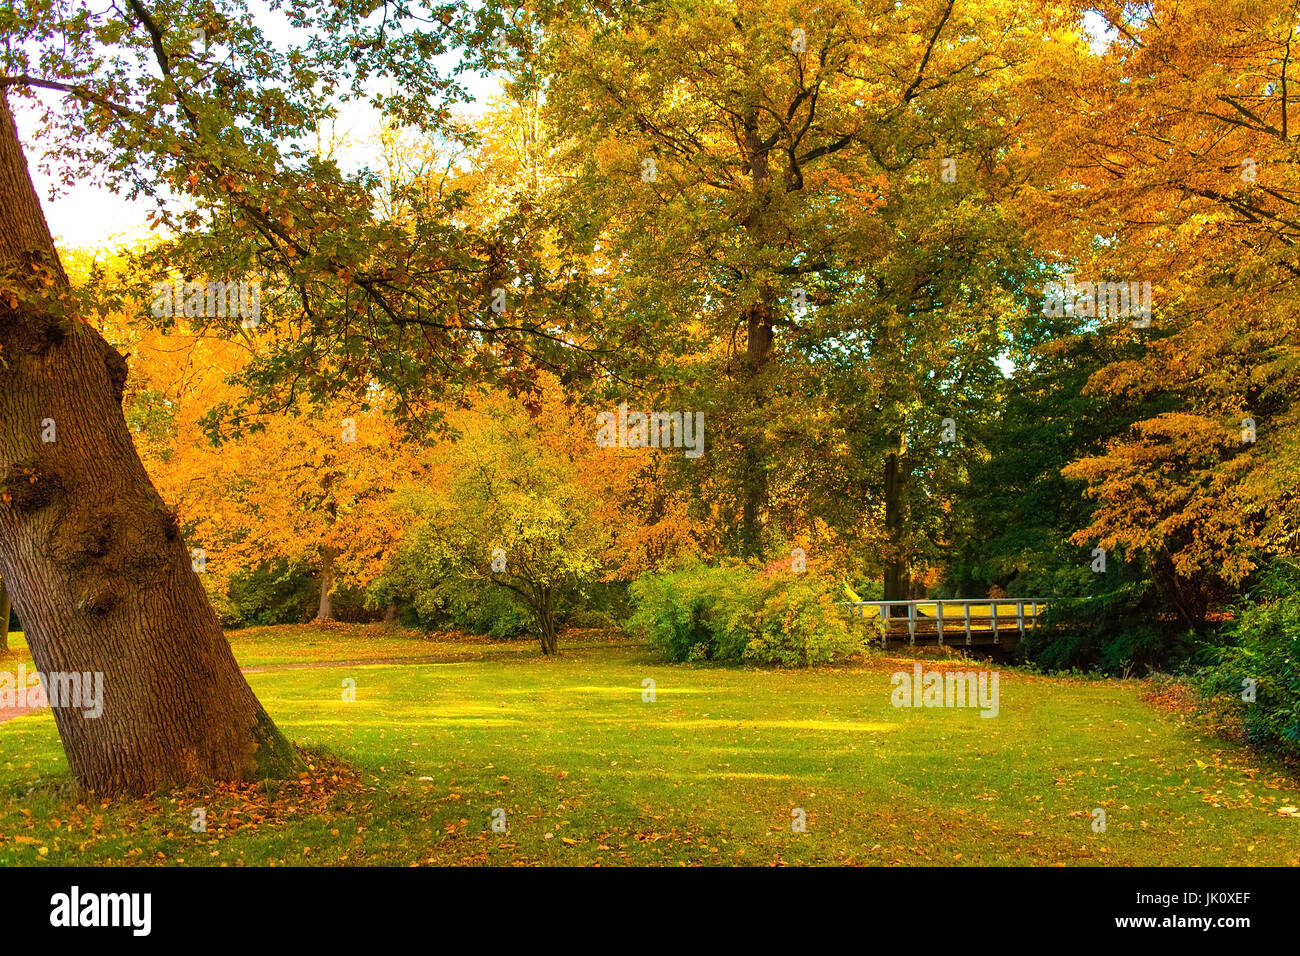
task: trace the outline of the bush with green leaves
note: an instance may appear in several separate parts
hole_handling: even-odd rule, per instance
[[[1185,662],[1197,646],[1194,633],[1168,613],[1160,592],[1149,580],[1125,580],[1108,590],[1086,597],[1058,597],[1048,603],[1041,626],[1027,631],[1019,653],[1047,671],[1064,671],[1076,668],[1117,676],[1146,673]],[[1123,573],[1117,561],[1111,573]]]
[[[1279,561],[1268,567],[1245,603],[1238,607],[1233,621],[1223,629],[1225,644],[1218,649],[1218,660],[1201,670],[1194,681],[1204,695],[1233,716],[1253,746],[1291,756],[1300,756],[1300,565]]]
[[[661,649],[670,660],[739,660],[754,634],[764,594],[762,583],[754,570],[743,565],[731,564],[715,567],[696,564],[680,570],[645,574],[630,585],[629,594],[634,610],[629,620],[629,629]]]
[[[372,587],[372,599],[376,604],[394,600],[405,610],[404,619],[413,625],[426,629],[455,629],[505,640],[532,635],[534,626],[533,615],[509,594],[489,584],[450,573],[435,558],[435,542],[424,539],[432,529],[417,525],[409,533],[400,552]]]
[[[834,663],[863,650],[863,639],[854,633],[837,602],[840,584],[811,575],[768,575],[744,564],[729,564],[713,567],[698,564],[677,571],[645,574],[630,586],[629,594],[634,610],[628,625],[632,632],[648,640],[673,661],[704,660],[795,666]]]
[[[236,573],[223,580],[211,575],[204,575],[204,583],[222,626],[227,628],[302,623],[312,620],[318,608],[320,586],[318,574],[303,564],[278,558]],[[367,605],[365,591],[342,582],[333,593],[334,613],[340,621],[364,621],[376,619],[382,613]]]
[[[406,486],[394,498],[394,505],[408,517],[409,529],[397,560],[411,570],[407,578],[431,583],[407,589],[427,614],[437,606],[457,612],[510,605],[529,618],[544,654],[556,653],[558,631],[569,608],[584,597],[601,576],[609,536],[593,514],[588,494],[580,484],[577,467],[570,457],[543,440],[541,429],[520,402],[494,395],[462,416],[460,438],[439,445],[431,456],[432,471],[449,475],[447,481],[429,486]]]
[[[743,656],[746,661],[787,666],[808,666],[838,662],[863,650],[861,637],[852,630],[843,609],[837,605],[837,587],[822,579],[802,575],[794,578],[778,577],[770,588],[760,610],[757,632],[745,648]]]

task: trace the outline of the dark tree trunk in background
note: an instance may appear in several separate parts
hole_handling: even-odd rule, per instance
[[[763,509],[767,506],[768,486],[763,426],[751,422],[742,437],[744,445],[741,481],[741,552],[746,557],[761,555],[763,546]],[[746,409],[759,416],[766,404],[765,377],[774,356],[774,306],[776,296],[772,289],[763,287],[757,300],[748,306],[743,315],[746,332],[744,398]],[[754,106],[747,113],[744,123],[744,146],[750,169],[752,197],[743,225],[755,247],[763,248],[768,238],[767,211],[772,183],[768,152],[759,135],[759,110]]]
[[[742,481],[742,554],[747,557],[759,555],[762,551],[762,512],[767,502],[768,486],[761,427],[751,427],[744,437],[745,445]],[[764,406],[762,374],[771,362],[774,336],[772,308],[766,303],[759,303],[747,309],[747,330],[746,370],[750,378],[747,387],[750,393],[748,403],[751,409],[759,410]]]
[[[327,622],[335,620],[332,604],[332,594],[335,584],[334,566],[337,553],[335,549],[327,547],[322,552],[322,567],[320,575],[320,585],[319,606],[316,621]]]
[[[37,668],[44,672],[102,673],[103,711],[99,718],[85,717],[82,708],[57,707],[53,714],[72,771],[81,784],[99,794],[147,794],[159,788],[215,780],[250,780],[283,772],[297,765],[292,749],[260,705],[238,667],[199,580],[175,518],[155,490],[138,457],[120,405],[128,368],[123,357],[90,327],[67,311],[69,287],[32,184],[11,112],[0,93],[0,353],[6,366],[0,379],[0,571],[20,617]]]
[[[883,591],[883,600],[908,600],[910,589],[907,558],[905,553],[906,489],[908,466],[904,436],[900,432],[892,437],[893,449],[886,456],[884,474],[885,523],[889,552],[885,560]]]
[[[554,612],[552,594],[548,589],[540,588],[536,591],[534,607],[540,630],[540,643],[543,654],[550,656],[556,653],[558,642],[557,627]]]

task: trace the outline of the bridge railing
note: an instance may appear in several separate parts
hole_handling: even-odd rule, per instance
[[[915,644],[917,635],[937,635],[938,644],[943,645],[946,634],[959,640],[948,642],[972,644],[972,637],[991,637],[994,644],[999,644],[1001,636],[1014,634],[1021,640],[1027,631],[1035,631],[1047,604],[1046,600],[1034,598],[986,599],[939,599],[896,601],[853,601],[843,602],[857,618],[876,621],[880,629],[882,642],[887,645],[891,630],[901,631],[905,623],[909,644]]]

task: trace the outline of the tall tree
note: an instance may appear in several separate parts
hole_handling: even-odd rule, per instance
[[[97,720],[62,708],[54,714],[73,774],[98,793],[150,792],[162,785],[249,778],[290,768],[295,757],[238,670],[199,581],[177,522],[145,474],[122,413],[125,359],[83,320],[102,303],[72,294],[30,178],[7,95],[58,94],[58,107],[45,110],[42,142],[66,171],[103,173],[108,185],[159,199],[157,224],[168,227],[199,275],[252,279],[295,292],[305,330],[267,363],[273,373],[301,378],[321,393],[330,387],[302,355],[328,340],[340,356],[378,356],[350,379],[359,391],[384,372],[436,381],[430,367],[469,377],[501,364],[495,338],[512,334],[517,322],[487,310],[486,297],[505,269],[490,242],[481,256],[451,252],[454,228],[432,224],[437,215],[376,227],[368,176],[345,177],[336,165],[295,146],[332,113],[322,93],[368,99],[393,118],[429,129],[445,126],[455,86],[431,66],[453,38],[474,42],[477,28],[454,2],[370,23],[371,5],[293,4],[287,13],[299,32],[287,43],[274,42],[249,20],[242,4],[207,0],[133,0],[97,12],[62,0],[27,0],[9,5],[0,23],[0,352],[7,371],[0,385],[0,566],[41,670],[103,672],[106,707]],[[428,309],[413,289],[441,296],[448,284],[473,291],[473,306]],[[400,329],[417,329],[417,346],[442,364],[392,358],[411,341]],[[397,80],[383,96],[367,87],[374,74]],[[462,277],[436,288],[425,277],[444,273]],[[211,316],[236,332],[240,317]],[[402,243],[413,232],[423,237],[414,247]]]
[[[1085,316],[1089,333],[1108,338],[1114,359],[1090,377],[1089,391],[1140,414],[1103,448],[1068,467],[1067,474],[1085,482],[1098,507],[1075,541],[1125,547],[1146,558],[1169,601],[1194,628],[1269,556],[1296,555],[1300,517],[1300,406],[1295,385],[1299,361],[1296,280],[1300,273],[1300,153],[1297,149],[1294,56],[1300,33],[1296,4],[1268,5],[1182,0],[1131,5],[1078,4],[1102,25],[1089,50],[1078,36],[1052,38],[1052,56],[1074,63],[1027,86],[1026,112],[1037,128],[1039,185],[1022,197],[1043,240],[1079,285],[1075,314]],[[1117,281],[1151,286],[1151,316],[1116,315],[1098,291],[1090,300],[1082,283]]]
[[[125,359],[72,311],[70,288],[30,178],[8,101],[0,92],[0,277],[0,350],[7,367],[0,394],[0,575],[9,585],[37,667],[44,672],[103,672],[105,691],[103,714],[91,719],[78,709],[56,708],[54,715],[73,773],[96,793],[146,792],[162,784],[205,779],[241,779],[285,770],[296,762],[292,750],[254,696],[237,665],[195,574],[175,517],[155,491],[136,452],[120,406],[126,371]]]
[[[548,101],[576,171],[571,205],[599,226],[600,252],[637,355],[669,367],[670,381],[684,358],[693,360],[721,421],[710,448],[733,483],[731,516],[742,553],[757,553],[773,504],[771,491],[791,464],[776,437],[789,431],[771,415],[802,387],[790,374],[791,349],[829,361],[846,348],[888,370],[873,430],[871,497],[881,502],[891,557],[885,572],[891,598],[907,590],[906,505],[914,463],[908,455],[907,432],[918,427],[918,394],[906,386],[969,354],[962,347],[980,337],[958,323],[980,315],[996,331],[997,315],[968,306],[985,294],[972,274],[998,260],[999,234],[994,187],[1007,185],[1006,164],[1016,136],[1014,123],[986,121],[1005,107],[1015,67],[1038,40],[1042,23],[1001,2],[960,10],[948,0],[911,5],[842,2],[777,4],[719,0],[707,3],[616,4],[570,11],[569,19],[548,26],[545,63],[553,79]],[[934,320],[951,310],[969,310],[950,327]],[[986,347],[970,363],[987,360]]]

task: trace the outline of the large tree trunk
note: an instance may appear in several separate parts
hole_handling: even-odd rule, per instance
[[[745,447],[742,476],[742,554],[747,557],[761,555],[763,542],[762,512],[767,503],[768,487],[762,426],[751,426],[748,434],[744,436]],[[746,370],[749,380],[746,384],[747,402],[751,409],[762,409],[765,405],[763,373],[771,362],[773,350],[774,333],[772,308],[768,302],[760,302],[747,309],[747,331]]]
[[[0,654],[8,652],[9,648],[8,641],[9,627],[11,612],[11,600],[4,582],[0,579]]]
[[[774,353],[774,315],[776,296],[771,288],[763,286],[757,299],[744,310],[744,321],[746,329],[745,378],[742,396],[747,408],[758,416],[766,406],[766,381],[764,375],[771,364]],[[741,478],[741,550],[745,557],[760,555],[763,547],[763,511],[768,501],[768,483],[764,428],[751,422],[743,439],[744,448]],[[751,204],[743,223],[750,240],[759,248],[765,247],[768,239],[766,212],[772,186],[768,150],[759,139],[758,110],[755,106],[747,113],[744,126],[744,144],[751,175]]]
[[[908,463],[906,456],[905,439],[901,432],[891,437],[893,448],[886,456],[884,474],[885,526],[888,541],[884,572],[883,600],[908,600],[910,588],[907,560],[905,550],[905,526],[906,490]]]
[[[156,492],[137,455],[120,406],[127,370],[123,356],[69,311],[69,287],[33,187],[9,106],[0,92],[0,355],[7,366],[0,380],[0,575],[7,583],[39,671],[102,674],[102,715],[88,718],[81,707],[57,707],[53,714],[73,775],[96,794],[147,794],[161,787],[215,780],[249,780],[286,771],[297,763],[291,747],[269,718],[240,672],[192,565],[176,519]]]
[[[319,582],[319,603],[318,612],[315,620],[321,622],[335,621],[332,604],[332,594],[335,584],[334,566],[337,552],[332,548],[327,547],[322,550],[322,566]]]

